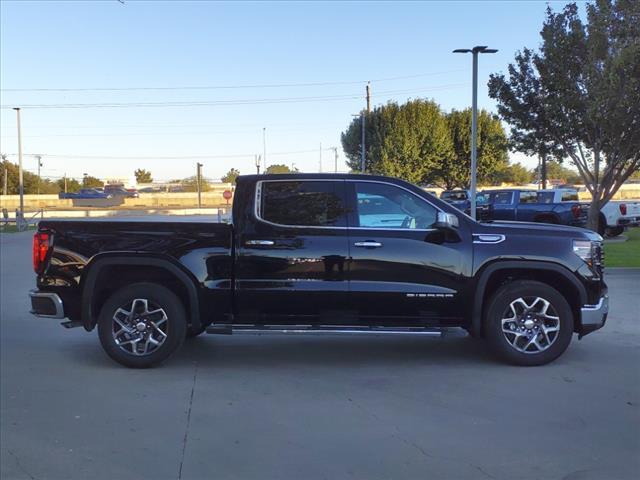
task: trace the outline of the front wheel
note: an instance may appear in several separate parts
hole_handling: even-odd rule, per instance
[[[120,289],[110,296],[102,307],[98,320],[98,328],[99,338],[105,352],[115,361],[125,366],[133,368],[145,368],[157,365],[165,360],[181,346],[186,336],[187,323],[184,308],[179,298],[172,292],[161,285],[150,283],[137,283]]]
[[[493,351],[504,360],[515,365],[528,366],[543,365],[556,359],[566,350],[570,343],[574,327],[573,315],[569,304],[557,290],[543,283],[529,280],[518,280],[505,285],[498,289],[489,301],[485,319],[485,334]]]

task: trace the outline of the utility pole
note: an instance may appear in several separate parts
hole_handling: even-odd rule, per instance
[[[67,193],[68,191],[67,184],[67,180],[66,171],[64,174],[64,192]]]
[[[266,172],[267,164],[266,143],[266,127],[263,127],[263,155],[264,169]]]
[[[363,110],[361,113],[361,173],[365,173],[366,158],[365,131],[365,126],[366,118],[365,113]]]
[[[334,153],[334,173],[337,173],[338,171],[338,152],[337,147],[333,147]]]
[[[8,192],[8,171],[7,167],[4,167],[3,172],[4,172],[3,181],[3,195],[7,196]],[[6,161],[6,155],[2,154],[1,157],[0,157],[3,163]]]
[[[37,155],[35,156],[38,163],[38,183],[37,192],[38,196],[40,194],[41,178],[41,168],[42,166],[41,157],[42,159],[41,155]]]
[[[370,82],[368,82],[366,88],[366,97],[367,113],[370,113]]]
[[[20,108],[13,108],[16,110],[17,118],[18,149],[19,163],[19,197],[20,195],[19,204],[19,220],[17,217],[16,221],[18,228],[18,230],[22,230],[23,221],[24,217],[24,193],[23,170],[23,157],[22,146],[21,127]]]
[[[472,49],[456,49],[452,53],[472,53],[472,121],[471,144],[471,158],[470,187],[471,193],[470,204],[471,216],[475,221],[476,217],[477,165],[477,94],[478,72],[478,53],[495,53],[499,50],[493,49],[488,49],[487,46],[476,46]]]
[[[320,141],[319,154],[319,172],[322,173],[322,144]]]
[[[198,204],[198,208],[202,208],[201,199],[201,169],[203,165],[204,164],[198,163],[197,164],[196,180],[197,184]]]

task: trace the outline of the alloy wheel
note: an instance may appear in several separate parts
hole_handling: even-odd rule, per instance
[[[112,318],[112,333],[114,341],[119,348],[130,355],[139,356],[150,355],[163,345],[168,335],[168,317],[165,311],[158,305],[146,299],[138,298],[118,308]]]
[[[512,348],[522,353],[529,354],[535,354],[546,351],[557,340],[560,330],[560,318],[549,301],[541,297],[519,297],[508,305],[502,317],[502,333]]]

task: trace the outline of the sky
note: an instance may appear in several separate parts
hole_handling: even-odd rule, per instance
[[[495,102],[488,97],[486,83],[490,73],[504,72],[517,51],[525,47],[537,47],[547,1],[399,2],[165,2],[124,0],[35,2],[2,0],[0,4],[0,150],[17,162],[16,112],[10,107],[21,106],[24,168],[33,172],[38,168],[34,154],[42,155],[42,175],[54,179],[64,176],[131,177],[135,168],[149,169],[157,181],[192,176],[199,161],[207,178],[218,179],[232,167],[243,173],[255,173],[254,155],[262,154],[266,138],[266,164],[284,163],[306,172],[334,171],[334,146],[338,149],[338,171],[347,171],[339,135],[365,104],[365,85],[370,80],[373,106],[413,98],[433,98],[444,110],[468,108],[471,102],[471,55],[452,54],[452,49],[486,45],[500,52],[479,57],[479,107],[496,112]],[[516,155],[512,158],[533,167],[537,161]],[[549,2],[554,9],[561,9],[565,2]]]

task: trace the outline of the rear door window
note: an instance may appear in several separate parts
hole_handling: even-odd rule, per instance
[[[343,192],[343,181],[304,181],[267,181],[259,183],[258,214],[259,218],[272,223],[287,226],[336,227],[346,227],[346,211]]]

